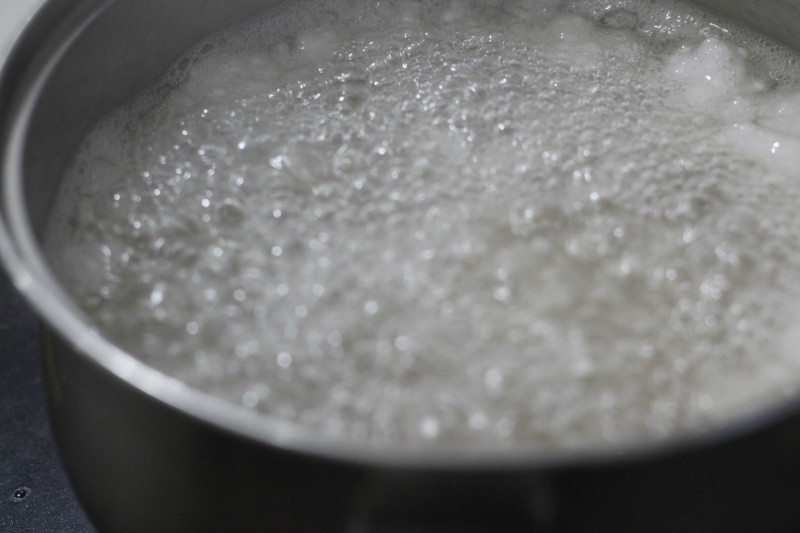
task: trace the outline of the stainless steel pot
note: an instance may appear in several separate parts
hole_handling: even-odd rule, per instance
[[[48,387],[53,427],[65,463],[79,497],[99,530],[107,532],[140,531],[393,531],[797,531],[800,520],[800,397],[709,434],[652,445],[591,453],[462,456],[445,452],[382,454],[319,441],[295,427],[262,418],[191,389],[147,367],[102,338],[63,295],[40,256],[38,241],[65,167],[84,135],[99,118],[155,81],[180,54],[205,35],[263,11],[271,0],[62,0],[45,3],[16,44],[5,65],[0,86],[0,145],[3,149],[0,218],[0,253],[16,286],[44,318],[44,374]],[[792,0],[706,0],[701,2],[796,46],[800,46],[800,2]]]

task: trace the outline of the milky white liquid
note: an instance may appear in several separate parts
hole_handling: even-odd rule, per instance
[[[800,239],[800,97],[795,54],[684,5],[638,1],[568,3],[541,0],[454,2],[303,3],[204,43],[166,76],[170,91],[154,90],[100,124],[77,157],[51,221],[46,247],[55,271],[104,335],[159,370],[238,404],[308,427],[323,437],[385,447],[453,445],[491,449],[567,449],[660,438],[713,425],[795,391],[800,379]]]

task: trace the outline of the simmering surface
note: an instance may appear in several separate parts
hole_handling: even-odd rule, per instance
[[[177,65],[160,86],[100,124],[77,157],[51,220],[46,249],[65,286],[107,337],[163,372],[251,409],[302,424],[325,436],[369,445],[563,449],[659,438],[709,425],[794,391],[799,377],[800,197],[800,99],[795,54],[682,4],[638,2],[487,1],[303,3],[205,42]]]

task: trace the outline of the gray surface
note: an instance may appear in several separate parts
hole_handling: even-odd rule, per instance
[[[37,320],[12,287],[4,273],[0,269],[0,532],[7,533],[87,533],[93,530],[75,498],[59,461],[48,423],[43,386],[41,378]],[[0,0],[0,60],[2,60],[14,37],[41,0]]]
[[[38,324],[35,317],[11,287],[5,275],[0,273],[0,532],[7,533],[79,533],[87,533],[93,530],[74,496],[58,458],[48,423],[42,379],[38,337]]]

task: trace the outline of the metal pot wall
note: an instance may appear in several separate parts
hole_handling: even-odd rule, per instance
[[[800,398],[718,431],[696,437],[675,439],[662,444],[593,453],[544,455],[532,453],[464,458],[440,453],[380,454],[317,441],[297,428],[265,419],[194,391],[139,363],[95,333],[59,289],[40,257],[37,242],[66,166],[84,135],[99,118],[156,80],[180,54],[205,35],[256,14],[273,4],[268,0],[230,0],[223,2],[184,0],[61,0],[46,3],[19,39],[4,68],[0,90],[0,141],[2,145],[2,216],[0,220],[0,253],[15,284],[44,318],[44,373],[49,389],[52,422],[64,462],[84,506],[100,531],[336,531],[363,532],[436,531],[797,531],[800,518]],[[790,0],[738,1],[708,0],[703,2],[796,46],[800,45],[800,3]]]

